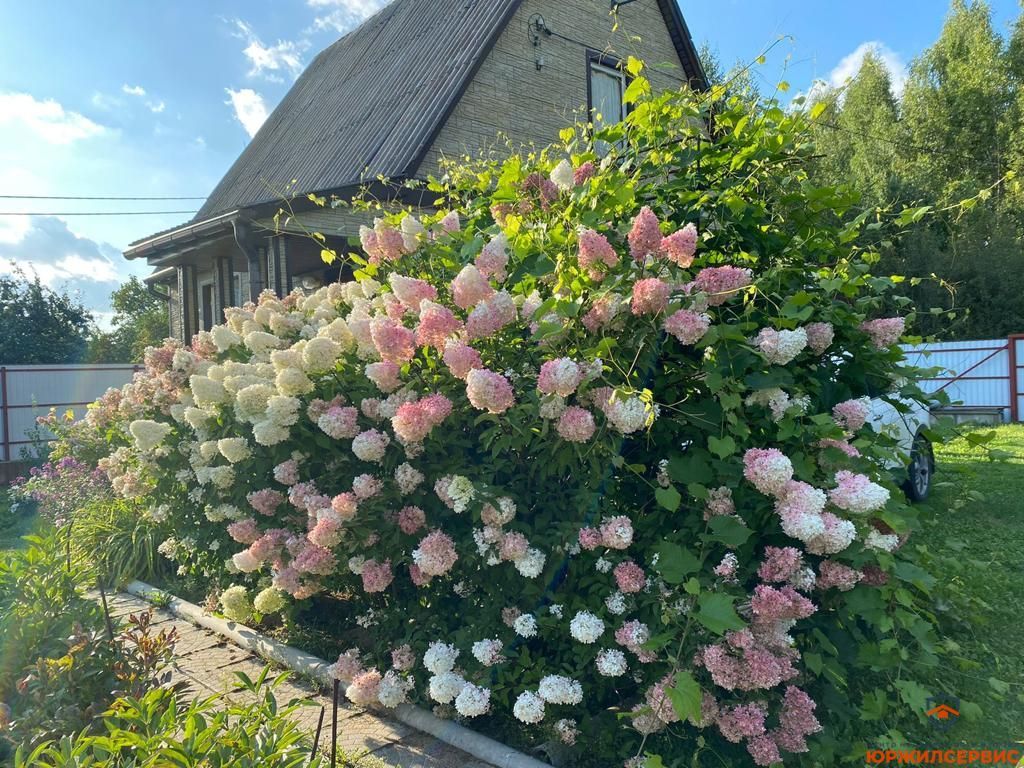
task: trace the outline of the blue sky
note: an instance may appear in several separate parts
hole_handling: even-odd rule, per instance
[[[313,55],[382,5],[384,0],[280,0],[273,2],[182,0],[172,3],[95,0],[85,3],[68,0],[52,4],[7,3],[0,32],[0,195],[206,196]],[[898,80],[906,64],[937,37],[948,5],[942,0],[862,0],[857,3],[803,0],[680,0],[695,42],[710,40],[726,66],[751,59],[781,34],[794,38],[777,45],[758,74],[770,85],[784,76],[795,92],[807,90],[816,78],[839,83],[854,72],[867,45],[879,47]],[[0,217],[0,264],[14,258],[53,285],[70,284],[79,289],[86,304],[101,313],[107,309],[109,293],[128,274],[146,274],[145,265],[125,263],[119,253],[129,242],[191,218],[183,213],[160,216],[104,217]],[[145,201],[133,202],[0,200],[0,211],[191,211],[200,201]],[[1003,31],[1019,11],[1017,0],[991,0],[996,26]],[[597,13],[606,10],[606,0],[592,0]]]

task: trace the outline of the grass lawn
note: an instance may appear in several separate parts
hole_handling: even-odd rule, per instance
[[[0,489],[0,553],[21,547],[24,543],[20,538],[38,531],[39,523],[38,516],[34,514],[18,515],[10,511],[10,503],[6,490]]]
[[[1024,739],[1024,643],[1020,623],[1024,599],[1024,425],[1009,425],[996,428],[996,438],[989,446],[1006,452],[1013,457],[996,463],[988,460],[984,450],[972,447],[962,439],[936,449],[937,471],[934,495],[922,508],[923,530],[911,539],[910,545],[925,546],[937,560],[929,569],[955,596],[949,612],[955,618],[945,636],[957,648],[954,662],[935,676],[938,690],[978,704],[983,710],[982,717],[969,721],[961,718],[943,739],[963,744],[1006,743]]]

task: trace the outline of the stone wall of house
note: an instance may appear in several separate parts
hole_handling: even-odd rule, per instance
[[[624,60],[632,55],[647,63],[647,76],[655,90],[678,89],[686,77],[662,13],[654,0],[642,0],[619,7],[617,30],[607,0],[524,0],[488,55],[426,155],[416,175],[422,177],[437,171],[440,157],[455,158],[490,150],[507,155],[507,149],[496,137],[503,133],[515,149],[532,145],[540,148],[557,140],[560,129],[577,121],[587,122],[588,76],[588,48]],[[570,42],[555,36],[542,36],[539,47],[530,40],[530,18],[539,13],[550,31],[581,42]],[[537,68],[537,57],[543,57],[543,66]]]

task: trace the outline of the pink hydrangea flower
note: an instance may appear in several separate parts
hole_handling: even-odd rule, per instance
[[[450,340],[446,343],[443,360],[453,375],[460,379],[466,379],[471,370],[484,368],[479,353],[473,348],[461,342]]]
[[[578,364],[570,358],[565,357],[547,361],[542,364],[538,378],[538,390],[545,394],[556,394],[565,398],[574,393],[581,382],[583,377],[583,372]]]
[[[463,328],[463,324],[454,314],[451,310],[432,301],[426,300],[420,304],[419,324],[416,330],[416,341],[421,346],[429,346],[439,350],[443,350],[448,339],[459,333]]]
[[[574,184],[578,186],[584,183],[594,176],[596,172],[596,168],[593,162],[587,161],[574,170]]]
[[[840,451],[849,457],[854,458],[860,457],[860,451],[855,447],[851,445],[845,440],[840,440],[829,438],[818,441],[817,446],[822,449],[833,448]]]
[[[837,487],[828,492],[830,502],[842,510],[856,514],[865,514],[879,510],[888,502],[890,494],[887,489],[872,482],[867,476],[842,470],[835,475]]]
[[[600,527],[600,544],[610,549],[617,550],[625,550],[633,543],[634,531],[631,520],[622,514],[603,521]]]
[[[814,714],[816,704],[807,693],[795,686],[788,685],[784,694],[782,706],[779,716],[779,727],[773,731],[772,735],[778,746],[789,752],[798,753],[807,752],[806,736],[821,731],[822,727]]]
[[[731,515],[735,514],[735,505],[733,501],[731,489],[727,486],[720,486],[720,487],[709,490],[708,498],[705,504],[704,519],[708,521],[711,517],[723,515]]]
[[[402,383],[399,377],[401,369],[397,362],[386,361],[369,364],[365,367],[365,375],[379,389],[385,393],[390,393],[398,389]],[[355,412],[355,408],[349,408],[348,411]]]
[[[759,584],[755,588],[751,601],[751,609],[756,619],[760,621],[790,620],[807,618],[817,610],[812,602],[788,585],[778,588],[763,584]]]
[[[449,572],[459,557],[453,541],[448,535],[435,530],[422,539],[418,547],[412,554],[414,564],[427,577],[443,576]]]
[[[657,278],[646,278],[636,282],[633,287],[631,310],[634,315],[657,314],[665,310],[672,291],[672,285]]]
[[[331,509],[343,520],[350,520],[354,518],[358,508],[358,498],[352,493],[346,492],[336,495],[331,501]]]
[[[766,707],[760,703],[750,703],[727,708],[720,711],[716,723],[724,738],[732,743],[739,743],[745,739],[757,737],[765,733],[765,721],[767,717]]]
[[[318,418],[317,424],[322,431],[334,439],[352,438],[359,433],[358,416],[356,409],[350,406],[332,406]]]
[[[901,317],[894,317],[871,320],[863,323],[858,327],[869,336],[872,343],[877,349],[884,349],[897,343],[905,331],[905,319]]]
[[[834,339],[834,329],[831,323],[824,322],[816,322],[805,325],[805,330],[807,335],[808,347],[816,354],[820,355],[824,353],[832,343]]]
[[[665,331],[675,337],[683,344],[695,344],[701,340],[707,332],[711,324],[711,319],[709,315],[682,308],[666,318],[663,325]]]
[[[499,555],[503,561],[514,561],[524,557],[527,553],[529,547],[529,543],[527,539],[522,533],[516,532],[510,532],[503,535],[499,547]]]
[[[273,515],[276,510],[286,499],[283,494],[273,489],[268,488],[256,491],[247,495],[247,501],[254,510],[263,515],[268,516]]]
[[[802,557],[800,551],[793,547],[784,547],[782,548],[769,546],[765,548],[764,559],[758,571],[758,577],[767,582],[785,582],[802,567]]]
[[[789,459],[777,449],[773,448],[766,449],[748,449],[744,455],[744,476],[750,482],[761,492],[767,495],[778,495],[783,491],[793,475],[793,466]]]
[[[610,294],[597,300],[584,316],[582,322],[585,328],[591,333],[595,333],[609,325],[618,314],[620,307],[618,297]]]
[[[413,358],[416,348],[415,332],[403,326],[390,318],[384,317],[375,317],[370,324],[371,337],[374,345],[383,360],[399,364],[407,362]]]
[[[747,743],[747,748],[756,765],[761,766],[770,766],[782,762],[778,746],[772,736],[767,734],[763,734],[749,739]]]
[[[403,508],[398,515],[398,524],[403,533],[410,535],[414,534],[424,527],[426,520],[425,512],[417,506],[410,505]]]
[[[833,560],[823,560],[819,565],[816,587],[823,590],[835,587],[841,591],[848,591],[854,588],[863,576],[860,571]]]
[[[362,432],[353,439],[352,446],[352,453],[362,461],[373,462],[381,462],[386,454],[386,450],[391,441],[388,435],[376,429],[370,429]]]
[[[699,272],[691,285],[691,289],[707,294],[707,303],[712,306],[718,306],[723,304],[739,291],[749,285],[752,279],[751,270],[744,268],[739,268],[731,266],[705,268]]]
[[[475,408],[497,414],[502,413],[514,405],[514,396],[511,385],[505,377],[500,374],[484,369],[472,369],[467,375],[467,395],[470,402]]]
[[[382,482],[377,478],[369,474],[362,474],[353,479],[353,492],[358,499],[365,500],[370,498],[380,493],[383,488]]]
[[[560,416],[556,426],[556,431],[562,439],[571,442],[584,443],[592,438],[596,430],[596,425],[592,414],[586,409],[576,406],[568,406]]]
[[[347,683],[364,671],[363,666],[359,657],[359,651],[353,648],[341,654],[336,662],[331,668],[331,674],[333,678]]]
[[[662,236],[658,218],[648,206],[644,206],[635,218],[630,232],[627,238],[629,243],[631,255],[636,261],[643,261],[648,255],[658,252],[661,246]]]
[[[475,265],[466,265],[451,283],[452,294],[454,303],[463,310],[468,309],[481,301],[490,297],[495,292],[484,276]]]
[[[866,398],[860,398],[843,401],[835,405],[832,410],[833,418],[840,427],[851,432],[856,432],[864,426],[870,414],[870,401]]]
[[[513,299],[507,292],[503,291],[494,294],[476,304],[467,319],[466,328],[468,339],[473,340],[491,336],[501,329],[515,321],[517,316],[517,309]]]
[[[274,477],[276,481],[284,485],[293,485],[298,482],[299,472],[299,463],[294,459],[290,459],[275,466],[273,472]]]
[[[669,260],[674,262],[680,267],[685,269],[691,265],[696,251],[697,239],[697,229],[692,223],[688,223],[681,229],[661,239],[660,250]]]
[[[337,545],[340,541],[342,536],[342,529],[340,521],[337,517],[326,515],[318,520],[312,529],[308,533],[307,537],[310,542],[318,546],[330,549]]]
[[[416,655],[409,644],[404,644],[391,650],[392,663],[393,667],[400,671],[409,671],[415,666],[416,660]]]
[[[460,217],[457,211],[448,212],[440,221],[439,225],[444,232],[451,233],[456,233],[460,231],[461,227]]]
[[[642,568],[632,561],[628,560],[618,564],[614,569],[613,573],[618,589],[625,594],[634,593],[642,591],[646,584],[646,577]]]
[[[495,280],[500,283],[506,279],[507,275],[506,269],[509,258],[507,250],[508,246],[508,239],[504,234],[500,234],[485,245],[475,261],[476,267],[485,278]]]
[[[398,439],[404,444],[408,445],[421,442],[425,439],[427,435],[451,413],[452,405],[451,401],[443,395],[435,394],[414,403],[405,403],[399,406],[397,413],[392,419],[392,426]]]
[[[241,544],[250,545],[259,539],[261,534],[256,522],[253,518],[245,518],[228,525],[227,530],[229,535],[235,541]]]
[[[346,696],[350,701],[358,706],[369,707],[378,704],[381,679],[380,673],[375,669],[355,674],[345,692]]]
[[[292,560],[292,565],[298,572],[326,576],[331,575],[335,570],[337,565],[335,556],[329,549],[310,543]]]
[[[824,512],[821,516],[823,531],[819,534],[806,541],[806,547],[808,552],[819,555],[834,554],[844,551],[852,542],[856,535],[856,529],[853,523],[843,519],[829,512]]]
[[[583,229],[578,236],[579,251],[578,256],[579,267],[583,269],[592,280],[600,281],[608,270],[616,267],[619,262],[619,257],[614,248],[605,236],[589,229]]]
[[[386,560],[379,562],[373,559],[368,559],[363,565],[361,574],[364,590],[368,593],[375,593],[384,591],[390,585],[393,580],[394,576],[390,560]]]
[[[602,545],[602,534],[598,529],[592,528],[583,528],[579,530],[578,538],[580,546],[585,550],[592,550]]]
[[[406,308],[418,313],[424,300],[436,300],[438,291],[426,281],[397,274],[392,274],[388,280],[395,295]]]

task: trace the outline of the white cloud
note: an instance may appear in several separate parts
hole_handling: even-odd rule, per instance
[[[229,96],[228,104],[233,107],[236,117],[250,137],[254,136],[268,117],[268,111],[262,95],[251,89],[245,88],[236,91],[230,88],[225,90]]]
[[[56,290],[65,290],[79,297],[87,308],[97,313],[110,313],[110,295],[126,277],[122,274],[126,264],[114,246],[74,234],[63,219],[47,216],[18,217],[21,230],[20,236],[0,239],[0,274],[19,270],[30,275],[37,274],[41,282]]]
[[[125,94],[141,97],[146,96],[146,91],[143,87],[138,85],[132,86],[123,83],[122,90]]]
[[[150,111],[156,114],[161,113],[165,110],[166,106],[165,102],[163,100],[159,100],[154,102],[149,100],[146,104]]]
[[[313,24],[316,29],[330,29],[342,34],[349,32],[356,26],[386,5],[390,0],[307,0],[307,5],[316,10],[317,14]]]
[[[243,51],[251,66],[249,77],[262,76],[270,81],[282,82],[282,78],[277,75],[278,72],[290,74],[293,79],[299,75],[303,69],[302,54],[309,46],[309,42],[304,40],[297,42],[281,40],[271,46],[265,45],[249,24],[240,19],[235,19],[234,23],[238,30],[235,36],[246,40],[248,44]]]
[[[113,111],[122,107],[124,103],[122,99],[116,96],[102,93],[97,91],[92,96],[90,100],[93,106],[104,111]]]
[[[8,92],[0,94],[0,125],[21,123],[49,144],[65,144],[99,135],[105,132],[105,128],[79,113],[67,110],[59,103],[53,99],[39,100],[27,93]]]
[[[837,66],[833,68],[826,79],[818,79],[812,85],[806,98],[809,104],[829,89],[840,88],[859,73],[866,54],[871,51],[882,63],[888,72],[894,96],[900,98],[904,89],[908,75],[908,68],[901,56],[880,41],[869,41],[860,44],[855,50],[841,59]]]

